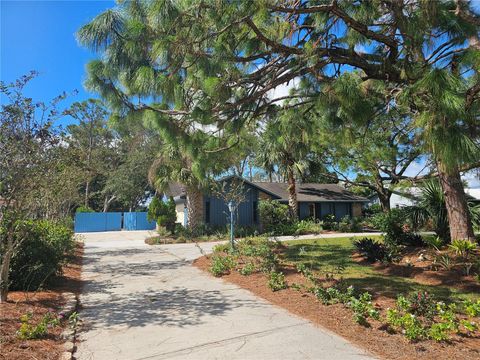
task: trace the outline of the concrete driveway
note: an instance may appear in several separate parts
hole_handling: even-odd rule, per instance
[[[83,306],[80,315],[85,325],[80,333],[76,358],[81,360],[94,359],[127,359],[131,360],[150,359],[366,359],[371,358],[367,353],[338,336],[265,301],[238,287],[204,273],[191,265],[191,261],[202,254],[194,244],[148,246],[142,242],[150,233],[146,231],[84,234],[85,250],[83,278],[87,282],[80,300]],[[203,243],[202,247],[208,252],[214,245]]]

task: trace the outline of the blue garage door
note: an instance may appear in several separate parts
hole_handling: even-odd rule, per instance
[[[107,212],[105,213],[75,213],[75,224],[74,228],[75,232],[89,232],[112,231],[117,231],[121,230],[122,218],[122,213]]]
[[[148,221],[146,212],[124,212],[124,230],[154,230],[156,227],[156,221]]]

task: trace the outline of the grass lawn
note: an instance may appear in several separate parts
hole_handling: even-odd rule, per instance
[[[338,238],[307,240],[296,240],[285,242],[288,246],[283,258],[287,261],[296,264],[303,263],[317,271],[334,274],[336,278],[343,277],[347,283],[359,289],[367,290],[375,296],[384,296],[390,298],[396,298],[398,294],[419,291],[426,291],[434,295],[439,299],[454,301],[467,298],[472,299],[480,298],[479,292],[463,292],[453,287],[421,284],[410,278],[386,274],[370,265],[356,262],[351,256],[354,250],[352,238]],[[380,239],[379,235],[370,237]],[[344,271],[339,271],[340,266]]]

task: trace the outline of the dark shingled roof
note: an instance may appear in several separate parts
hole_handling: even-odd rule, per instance
[[[300,202],[369,202],[367,198],[356,195],[336,184],[296,183],[297,199]],[[245,179],[243,179],[246,183],[258,188],[259,190],[275,196],[279,201],[288,201],[288,183],[262,182],[251,182]],[[167,191],[166,190],[167,195],[176,198],[185,196],[185,191],[184,186],[176,182],[171,182]],[[233,177],[229,176],[219,180],[223,181]]]
[[[367,198],[356,195],[336,184],[298,183],[296,184],[297,196],[297,200],[300,202],[326,202],[333,201],[337,202],[341,201],[346,202],[365,202],[369,201]],[[258,182],[252,182],[255,186],[268,192],[276,194],[279,198],[280,201],[288,201],[288,183]]]
[[[166,195],[169,196],[171,196],[175,198],[179,196],[184,196],[185,194],[185,190],[183,185],[177,182],[170,182],[166,191]]]

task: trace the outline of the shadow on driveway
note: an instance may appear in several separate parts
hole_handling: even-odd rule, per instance
[[[100,328],[105,329],[115,326],[136,327],[155,325],[173,326],[177,327],[192,326],[202,324],[202,317],[221,316],[237,307],[265,307],[263,303],[256,301],[234,299],[224,295],[219,291],[212,290],[208,291],[187,289],[176,287],[168,290],[158,291],[147,290],[123,296],[112,295],[107,302],[89,303],[88,308],[94,308],[94,312],[87,309],[83,313],[83,320],[90,325],[90,329]],[[96,291],[102,290],[98,287]]]

